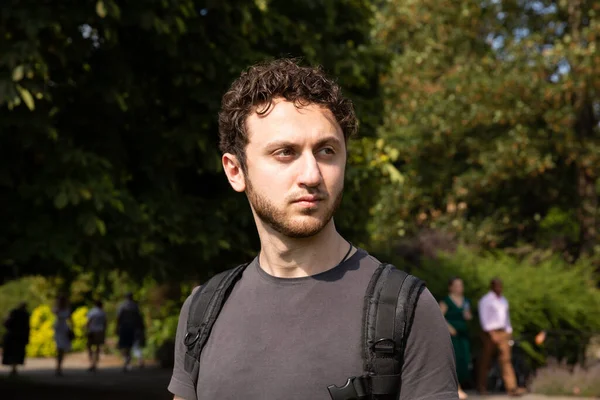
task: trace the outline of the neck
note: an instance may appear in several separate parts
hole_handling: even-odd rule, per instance
[[[328,270],[337,266],[348,251],[349,247],[348,243],[336,230],[332,219],[323,230],[314,236],[300,239],[286,237],[276,232],[269,230],[259,230],[261,245],[261,251],[259,257],[259,261],[261,268],[274,277],[289,278],[312,276]]]

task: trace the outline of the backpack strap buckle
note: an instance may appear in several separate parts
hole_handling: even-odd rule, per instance
[[[371,349],[376,355],[391,356],[395,355],[396,349],[396,344],[393,339],[385,338],[381,338],[372,343]]]
[[[344,386],[339,387],[335,385],[328,386],[328,390],[330,394],[332,400],[364,400],[369,398],[368,391],[368,383],[366,382],[369,377],[367,376],[362,376],[360,377],[354,377],[348,378]]]
[[[189,348],[193,346],[199,340],[200,336],[200,332],[198,332],[194,335],[193,333],[189,332],[187,332],[185,336],[183,341],[187,348],[188,347]]]

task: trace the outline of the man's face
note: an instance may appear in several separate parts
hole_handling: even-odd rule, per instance
[[[498,296],[501,296],[502,294],[503,289],[503,285],[501,281],[497,280],[496,280],[492,282],[491,287],[492,291]]]
[[[253,211],[258,220],[274,230],[288,237],[299,238],[310,237],[320,232],[331,220],[341,201],[346,161],[346,148],[343,132],[330,111],[316,105],[310,105],[298,108],[291,102],[280,100],[274,102],[268,113],[264,115],[251,114],[246,123],[249,141],[246,150],[247,172],[245,178],[245,190]]]

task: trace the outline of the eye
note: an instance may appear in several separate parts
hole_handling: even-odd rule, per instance
[[[282,148],[284,149],[277,150],[277,151],[273,153],[275,157],[282,158],[289,158],[293,156],[294,155],[294,151],[290,148]]]
[[[331,147],[327,147],[323,148],[318,152],[324,155],[333,155],[335,154],[335,150]]]

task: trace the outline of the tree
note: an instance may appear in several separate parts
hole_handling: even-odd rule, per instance
[[[364,117],[363,132],[372,137],[381,117],[378,78],[383,58],[371,43],[372,11],[367,1],[355,0],[313,2],[273,0],[204,2],[156,0],[141,2],[85,1],[67,5],[63,2],[47,1],[35,9],[15,0],[0,6],[0,196],[4,201],[0,213],[0,264],[13,267],[0,275],[35,273],[73,275],[84,269],[103,270],[119,267],[139,275],[147,274],[175,278],[191,274],[204,276],[248,258],[251,251],[256,250],[255,230],[245,199],[231,191],[221,172],[217,141],[216,117],[221,97],[229,84],[245,67],[266,57],[301,56],[309,63],[320,63],[338,77]]]
[[[380,9],[378,37],[395,55],[383,85],[388,88],[386,118],[381,134],[388,146],[398,151],[397,166],[406,178],[403,188],[384,189],[381,219],[396,223],[376,232],[381,237],[409,234],[425,227],[443,228],[458,233],[463,238],[494,247],[538,242],[549,222],[545,217],[558,215],[575,219],[578,233],[573,241],[575,255],[589,254],[597,239],[600,160],[600,53],[600,4],[592,1],[469,1],[465,2],[393,0]]]

